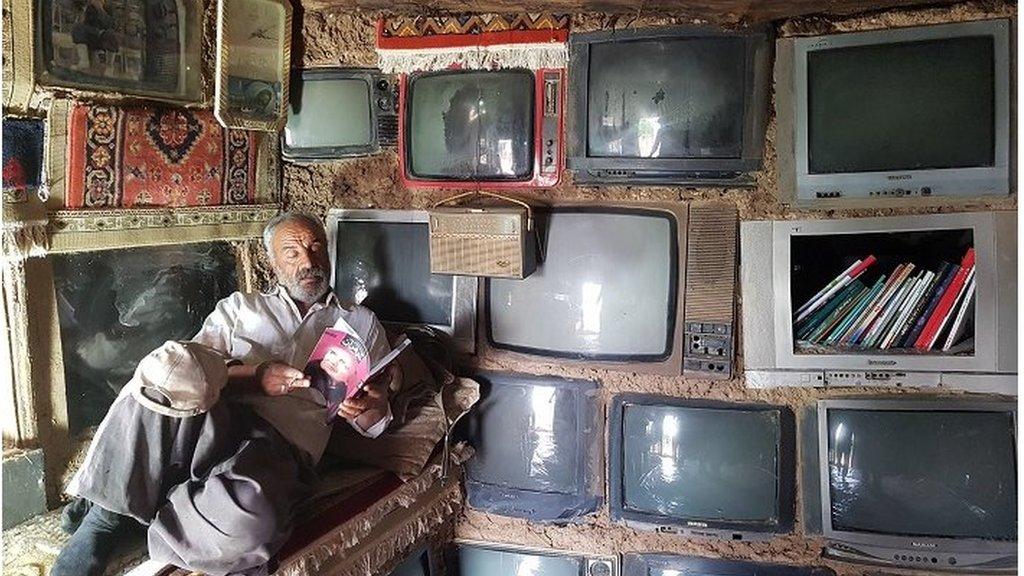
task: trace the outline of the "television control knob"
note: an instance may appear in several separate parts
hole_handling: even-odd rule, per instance
[[[389,86],[387,81],[383,79],[381,79],[377,81],[376,85],[377,89],[382,91],[387,90]]]
[[[545,158],[545,165],[549,165],[553,164],[553,158],[550,156],[549,156]]]
[[[549,139],[546,141],[546,145],[549,147],[553,146],[554,145],[554,141],[553,139]]]
[[[377,103],[378,107],[382,110],[387,110],[389,107],[389,102],[387,98],[383,97],[382,97],[378,99]]]

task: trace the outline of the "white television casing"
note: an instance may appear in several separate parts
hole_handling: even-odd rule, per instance
[[[1017,395],[1017,235],[1015,211],[1004,211],[830,220],[749,221],[741,223],[741,275],[743,330],[743,359],[747,387],[762,388],[785,386],[814,387],[853,386],[904,386],[941,387],[978,392]],[[971,229],[976,254],[975,355],[850,353],[842,354],[795,354],[792,320],[793,308],[790,296],[791,238],[801,235],[811,236],[936,230]]]
[[[777,40],[775,69],[777,138],[780,201],[813,208],[849,208],[914,204],[947,204],[984,196],[1005,197],[1011,190],[1014,140],[1011,102],[1013,94],[1010,20],[1005,19],[988,20],[784,39]],[[809,168],[808,54],[816,51],[885,44],[946,39],[966,36],[992,37],[994,52],[994,156],[992,165],[955,168],[942,168],[812,174]]]

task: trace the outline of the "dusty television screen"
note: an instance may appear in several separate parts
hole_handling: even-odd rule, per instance
[[[101,251],[53,256],[54,278],[64,366],[70,431],[75,433],[100,422],[114,398],[131,377],[139,360],[166,340],[192,338],[219,300],[237,289],[235,257],[227,243],[189,245]]]

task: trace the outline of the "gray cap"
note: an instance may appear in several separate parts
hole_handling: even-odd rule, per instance
[[[226,356],[214,349],[195,342],[168,341],[142,359],[128,385],[133,396],[144,407],[161,414],[180,418],[194,416],[210,409],[217,401],[222,390],[227,382]]]

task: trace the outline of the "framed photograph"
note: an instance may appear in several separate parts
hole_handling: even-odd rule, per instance
[[[36,57],[39,83],[43,85],[111,92],[177,102],[202,102],[202,0],[34,0],[36,4]]]
[[[217,16],[217,51],[214,113],[224,127],[280,132],[287,119],[291,36],[292,8],[288,0],[219,0]]]

